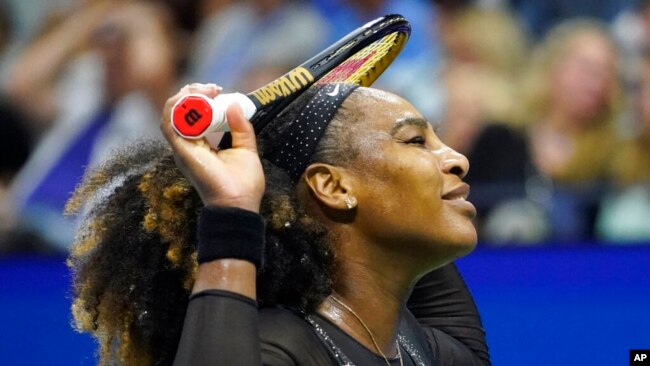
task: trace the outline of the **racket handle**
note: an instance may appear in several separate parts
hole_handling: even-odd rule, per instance
[[[239,93],[219,94],[216,98],[210,98],[201,94],[191,94],[187,95],[178,101],[173,107],[171,113],[171,122],[174,129],[180,136],[189,139],[198,139],[203,137],[212,132],[228,132],[229,128],[226,113],[227,108],[234,103],[238,104],[242,110],[245,118],[250,120],[256,110],[254,103],[246,95]]]

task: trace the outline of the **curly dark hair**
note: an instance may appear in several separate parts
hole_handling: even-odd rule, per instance
[[[165,142],[148,141],[115,153],[106,163],[89,173],[68,203],[66,210],[70,213],[82,211],[83,219],[68,261],[73,273],[74,300],[72,310],[77,330],[91,332],[99,344],[100,364],[170,365],[173,361],[197,267],[195,246],[197,215],[203,205],[197,193],[175,165],[171,150]],[[317,91],[312,87],[258,134],[258,145],[263,164],[267,187],[259,210],[267,222],[265,260],[258,276],[258,300],[261,306],[287,305],[310,312],[331,292],[334,257],[326,227],[300,207],[297,198],[297,186],[285,172],[264,159],[264,153],[274,150],[278,132],[298,115]],[[344,126],[355,118],[355,113],[343,105],[339,110],[327,129],[312,160],[337,165],[346,164],[357,155],[351,140],[343,130]]]

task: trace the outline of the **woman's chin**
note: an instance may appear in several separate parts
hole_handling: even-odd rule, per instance
[[[474,250],[477,244],[478,240],[477,232],[474,226],[472,225],[464,230],[456,232],[456,233],[452,241],[450,241],[450,251],[452,251],[454,255],[454,259],[462,257],[468,254]]]
[[[435,249],[430,252],[434,257],[430,259],[432,262],[441,263],[448,263],[464,256],[468,254],[474,250],[477,244],[477,233],[473,225],[470,227],[464,228],[464,230],[455,230],[453,235],[445,238],[437,238],[436,242],[432,244]]]

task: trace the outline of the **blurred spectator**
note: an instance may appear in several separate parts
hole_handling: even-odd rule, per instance
[[[615,45],[604,25],[591,20],[572,20],[553,29],[536,51],[529,75],[527,103],[533,153],[536,165],[542,172],[561,183],[577,183],[607,178],[616,135],[614,126],[621,104],[621,90],[616,72],[618,55]]]
[[[105,1],[98,1],[74,12],[75,20],[63,17],[58,13],[52,13],[43,23],[40,30],[30,42],[21,51],[11,65],[9,75],[4,86],[11,101],[28,114],[33,124],[29,126],[31,135],[39,139],[52,124],[59,114],[65,114],[68,106],[65,102],[77,104],[69,109],[80,109],[89,103],[98,93],[92,83],[99,84],[101,71],[99,63],[90,51],[92,37],[103,17],[108,13],[109,3]],[[76,91],[86,89],[82,92]]]
[[[637,128],[635,137],[621,145],[615,156],[614,177],[616,184],[616,189],[605,198],[598,219],[598,233],[600,238],[617,243],[637,242],[650,240],[650,49],[643,55],[639,84],[634,100]]]
[[[227,90],[250,91],[278,77],[293,67],[313,56],[323,43],[325,23],[308,2],[285,0],[253,0],[241,1],[203,0],[201,5],[202,15],[190,55],[189,81],[216,82]]]
[[[542,174],[550,179],[550,200],[544,202],[551,218],[554,239],[563,240],[586,239],[592,237],[594,220],[603,188],[602,183],[608,179],[617,140],[617,133],[614,127],[621,105],[622,94],[616,71],[618,56],[616,47],[605,25],[595,21],[582,19],[565,22],[550,31],[544,41],[535,52],[531,69],[528,75],[526,103],[529,120],[528,133],[534,165]]]
[[[158,136],[159,113],[165,100],[177,86],[179,60],[175,40],[176,29],[166,8],[147,2],[111,1],[96,0],[87,2],[60,23],[44,32],[27,46],[16,62],[8,88],[14,101],[43,121],[52,120],[52,127],[48,129],[31,157],[14,181],[12,192],[23,222],[32,226],[64,249],[69,244],[73,230],[72,224],[62,217],[62,210],[65,202],[83,175],[84,168],[99,163],[114,146],[124,144],[124,140],[147,136]]]
[[[442,78],[447,95],[445,114],[443,118],[443,136],[446,143],[458,151],[468,154],[472,145],[485,124],[490,122],[515,123],[519,121],[521,113],[518,109],[521,105],[517,101],[518,92],[517,88],[522,68],[526,64],[527,42],[522,29],[517,22],[509,13],[502,11],[490,11],[469,7],[459,11],[445,21],[440,35],[446,54],[445,62],[442,66]]]

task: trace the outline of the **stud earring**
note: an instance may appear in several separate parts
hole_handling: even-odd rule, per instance
[[[356,200],[354,198],[348,197],[344,201],[348,210],[352,209],[356,203]]]

